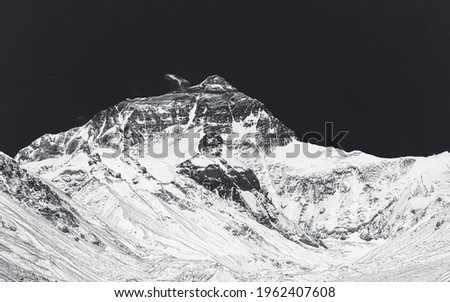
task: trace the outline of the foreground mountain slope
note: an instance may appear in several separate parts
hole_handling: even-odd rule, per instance
[[[159,252],[170,257],[173,269],[165,279],[176,280],[190,278],[196,280],[215,279],[269,280],[314,279],[315,273],[321,271],[317,278],[330,279],[351,278],[359,274],[371,275],[370,267],[375,268],[400,251],[403,256],[392,261],[399,264],[391,275],[409,265],[418,246],[433,237],[433,253],[445,255],[445,249],[437,243],[446,231],[448,192],[448,153],[429,158],[414,158],[382,159],[359,152],[346,152],[300,142],[292,131],[285,126],[260,102],[240,92],[221,77],[211,76],[198,85],[189,87],[185,83],[174,92],[160,96],[127,100],[101,112],[85,125],[63,133],[45,135],[17,154],[16,159],[22,167],[37,174],[70,197],[70,205],[83,216],[100,223],[102,227],[130,241],[143,260]],[[429,227],[430,236],[414,231],[424,225],[438,224],[442,225],[434,231]],[[220,273],[201,274],[199,267],[211,265],[219,267]],[[391,252],[377,254],[377,248]],[[416,247],[401,242],[417,242]],[[320,156],[307,155],[315,152],[321,152]],[[424,274],[433,280],[440,277]],[[368,255],[356,262],[364,254]]]
[[[300,273],[325,266],[325,262],[317,255],[275,233],[225,204],[214,210],[194,204],[185,205],[172,194],[181,194],[176,188],[170,188],[152,196],[148,193],[128,189],[125,183],[101,185],[95,182],[95,191],[86,186],[74,200],[38,177],[23,169],[5,155],[0,155],[0,180],[2,191],[0,195],[0,235],[2,244],[0,250],[2,280],[68,280],[73,281],[134,280],[250,280],[257,278],[268,280],[279,280],[290,278]],[[214,195],[207,191],[203,194],[212,194],[208,200],[222,202]],[[117,196],[114,190],[121,192],[123,196]],[[82,204],[75,200],[85,200]],[[285,266],[285,270],[278,269]]]
[[[0,236],[1,240],[0,259],[2,263],[0,277],[5,280],[72,280],[76,281],[87,280],[102,280],[101,274],[115,278],[123,277],[117,272],[126,272],[129,265],[132,272],[136,266],[136,260],[130,252],[124,250],[125,245],[107,229],[97,227],[92,223],[86,222],[70,204],[71,200],[50,185],[20,167],[10,157],[0,153],[0,183],[1,187],[0,198]]]

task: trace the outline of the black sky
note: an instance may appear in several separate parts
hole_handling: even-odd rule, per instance
[[[245,93],[264,102],[275,115],[299,134],[312,130],[322,131],[325,122],[333,121],[336,129],[350,131],[343,144],[345,150],[360,150],[380,156],[429,155],[450,149],[448,133],[450,122],[450,1],[347,0],[273,1],[204,1],[64,0],[46,1],[0,0],[0,150],[12,155],[42,134],[60,132],[82,124],[98,111],[129,97],[154,95],[167,92],[168,85],[163,78],[164,73],[177,73],[195,83],[212,74],[219,74]]]

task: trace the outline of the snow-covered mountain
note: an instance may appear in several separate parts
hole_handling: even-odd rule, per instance
[[[97,114],[86,124],[63,133],[44,135],[19,152],[14,160],[0,154],[0,239],[0,279],[25,280],[362,280],[446,280],[450,274],[449,240],[450,154],[445,153],[426,158],[411,157],[394,159],[379,158],[356,151],[350,153],[300,142],[294,133],[273,116],[263,103],[240,92],[221,77],[213,75],[194,87],[180,77],[167,75],[175,90],[162,96],[126,100]],[[311,152],[322,152],[321,156],[312,158],[304,152],[291,153],[307,148]]]

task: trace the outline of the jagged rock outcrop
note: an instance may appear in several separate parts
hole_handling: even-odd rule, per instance
[[[47,185],[37,178],[33,176],[27,171],[21,168],[11,159],[8,156],[0,154],[0,190],[4,193],[14,198],[19,202],[34,210],[42,216],[56,225],[62,232],[69,233],[70,231],[79,227],[79,222],[75,215],[75,210]]]

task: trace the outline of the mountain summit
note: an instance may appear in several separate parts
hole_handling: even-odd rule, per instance
[[[217,92],[215,93],[228,92],[237,92],[237,89],[235,88],[223,78],[217,75],[213,75],[208,77],[204,80],[204,81],[197,85],[193,86],[189,91],[196,92],[200,91],[212,93]]]

